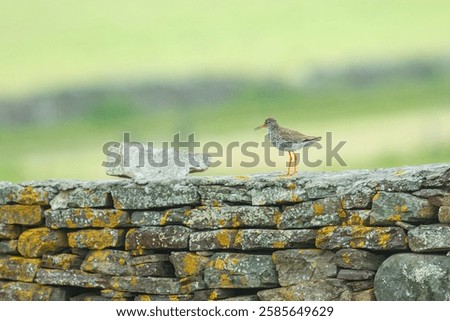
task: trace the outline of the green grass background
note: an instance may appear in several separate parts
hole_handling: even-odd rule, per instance
[[[121,139],[123,131],[129,132],[135,140],[159,142],[172,139],[174,133],[188,134],[194,132],[202,143],[214,140],[226,145],[230,142],[260,141],[265,133],[252,131],[268,116],[276,117],[282,125],[313,135],[322,135],[331,130],[334,139],[348,141],[341,153],[349,168],[370,168],[434,162],[448,162],[450,154],[450,72],[439,73],[424,79],[391,79],[371,86],[357,87],[335,82],[322,88],[299,91],[295,86],[316,69],[335,70],[354,63],[370,64],[382,61],[393,63],[418,58],[448,57],[450,52],[449,21],[450,2],[417,0],[373,0],[273,1],[263,0],[235,1],[188,0],[166,1],[74,1],[62,0],[10,1],[0,0],[0,97],[23,97],[29,94],[118,81],[124,82],[142,79],[180,80],[195,76],[231,76],[248,80],[274,79],[287,85],[264,91],[250,82],[232,99],[214,106],[196,106],[183,110],[170,107],[145,114],[137,114],[127,103],[115,102],[103,107],[108,113],[107,117],[99,118],[89,114],[82,118],[44,126],[38,123],[19,127],[0,128],[0,180],[18,181],[61,177],[91,179],[104,178],[102,145],[108,141]],[[239,151],[234,150],[232,167],[211,168],[206,174],[241,174],[284,170],[285,159],[273,149],[272,156],[278,165],[275,169],[262,165],[249,169],[239,166],[240,160],[246,160]],[[302,170],[340,170],[345,168],[336,165]],[[325,154],[319,152],[313,155],[323,159]]]

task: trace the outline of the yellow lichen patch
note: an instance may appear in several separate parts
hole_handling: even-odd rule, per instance
[[[318,230],[315,243],[317,247],[319,247],[325,242],[330,239],[331,236],[336,229],[338,227],[334,226],[327,226],[329,227],[324,227]]]
[[[295,183],[291,182],[287,184],[286,187],[288,190],[292,190],[296,188],[297,186]]]
[[[400,209],[402,213],[404,213],[408,211],[408,208],[406,204],[403,204]]]
[[[378,237],[378,245],[382,248],[386,248],[388,244],[391,240],[391,236],[389,233],[385,233],[381,231],[377,231]]]
[[[214,290],[212,291],[211,292],[208,297],[208,300],[216,300],[218,297],[218,293]]]
[[[340,219],[346,219],[347,215],[345,210],[343,208],[339,208],[337,212]]]
[[[235,215],[237,214],[233,215],[232,220],[232,226],[235,228],[239,227],[241,223],[240,222],[237,215]]]
[[[224,273],[220,275],[220,283],[221,287],[226,288],[230,288],[232,285],[231,280],[230,280],[228,275]]]
[[[286,242],[280,241],[276,241],[272,243],[272,247],[275,248],[285,248],[286,246]]]
[[[218,233],[216,237],[217,240],[221,246],[227,248],[229,247],[231,243],[230,232],[227,230],[223,230]]]
[[[232,258],[234,259],[231,259],[232,264],[235,266],[237,266],[239,264],[239,260],[236,258]]]
[[[233,245],[239,247],[243,246],[242,245],[243,237],[242,229],[241,231],[238,231],[235,237]]]
[[[187,253],[183,258],[183,270],[189,275],[193,275],[198,273],[199,271],[199,256],[191,253]]]
[[[167,224],[167,221],[170,214],[170,210],[166,210],[164,213],[164,214],[160,221],[160,225],[164,225],[163,226]]]
[[[135,286],[138,284],[138,278],[133,276],[133,277],[130,278],[130,285]]]
[[[319,203],[315,203],[311,206],[313,207],[313,211],[315,215],[323,215],[325,211],[325,208],[323,204]]]
[[[277,227],[280,223],[282,218],[282,213],[280,211],[276,210],[274,212],[273,219]]]
[[[125,259],[121,257],[118,261],[119,265],[123,265],[122,266],[127,264],[126,260]]]
[[[169,295],[169,301],[179,301],[178,296],[176,295]]]
[[[185,211],[184,212],[184,216],[188,217],[189,216],[191,215],[192,210],[187,210]]]
[[[365,246],[365,241],[363,240],[353,240],[349,242],[351,248],[364,248]]]
[[[39,259],[32,259],[15,256],[5,256],[0,258],[0,279],[5,279],[21,281],[26,282],[31,282],[33,281],[38,268],[40,266],[41,260]]]
[[[381,193],[379,192],[378,192],[373,196],[372,201],[376,201],[377,200],[381,197]]]
[[[152,301],[151,296],[152,295],[139,295],[139,301]]]
[[[351,262],[351,261],[349,253],[343,253],[342,258],[344,263],[346,264],[350,264]]]
[[[387,216],[387,221],[395,222],[397,221],[401,221],[402,219],[400,214],[391,214]]]
[[[217,258],[213,263],[214,264],[214,268],[218,270],[224,270],[225,268],[225,261],[221,259]]]
[[[292,196],[291,194],[291,201],[297,203],[302,201],[301,197],[300,197],[297,195],[293,194]],[[282,203],[283,203],[283,201],[279,202]]]
[[[213,200],[212,205],[214,207],[220,207],[221,205],[219,201],[217,200]]]
[[[219,227],[222,227],[226,225],[226,223],[225,219],[221,218],[222,219],[218,219],[218,223]]]

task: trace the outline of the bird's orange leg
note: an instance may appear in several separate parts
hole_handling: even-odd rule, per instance
[[[291,175],[290,174],[290,170],[291,168],[292,158],[291,151],[288,151],[289,155],[289,160],[288,169],[286,175],[287,176]]]
[[[296,153],[294,151],[294,170],[292,175],[294,175],[298,172],[297,171],[298,162],[297,162],[300,156],[297,157]]]

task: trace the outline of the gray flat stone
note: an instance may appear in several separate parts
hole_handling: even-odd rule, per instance
[[[437,252],[446,251],[450,250],[450,225],[442,224],[434,224],[430,225],[422,225],[409,231],[408,234],[409,242],[409,246],[413,252]]]
[[[369,270],[376,271],[384,260],[387,258],[382,255],[372,253],[367,251],[355,249],[343,249],[336,252],[336,261],[338,266],[344,268],[348,269],[361,270]]]
[[[140,184],[145,184],[149,182],[167,179],[180,179],[186,177],[189,173],[196,172],[201,172],[207,170],[210,163],[209,158],[206,154],[190,153],[181,150],[177,151],[172,148],[163,149],[159,148],[151,148],[144,144],[140,144],[139,149],[134,143],[121,143],[113,146],[110,146],[108,150],[110,154],[102,165],[105,166],[107,175],[132,178],[136,182]]]
[[[294,249],[290,250],[277,251],[272,254],[272,258],[278,273],[278,280],[281,286],[285,286],[292,285],[304,280],[319,279],[331,278],[337,276],[337,267],[335,261],[335,254],[331,251],[315,249],[305,249],[303,250]]]
[[[273,287],[278,285],[277,275],[275,266],[270,255],[243,254],[231,253],[219,253],[212,256],[210,261],[204,272],[204,280],[209,288],[262,288]]]
[[[375,276],[375,272],[374,271],[366,270],[357,270],[345,269],[341,269],[338,273],[337,278],[340,279],[356,281],[357,280],[366,280],[371,279]]]
[[[436,219],[438,214],[438,209],[427,200],[405,193],[394,193],[378,192],[373,198],[372,212],[370,218],[371,225],[395,225],[395,222],[402,221],[414,223],[415,222],[429,222]]]
[[[189,247],[189,236],[192,231],[188,228],[181,226],[167,226],[163,227],[152,227],[132,228],[127,232],[125,246],[126,250],[158,249],[185,249]]]
[[[342,280],[334,279],[326,279],[324,280],[307,280],[301,281],[297,284],[285,287],[259,291],[258,296],[261,301],[351,301],[351,293],[349,289]]]

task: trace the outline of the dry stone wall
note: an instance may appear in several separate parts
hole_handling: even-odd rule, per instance
[[[139,185],[129,180],[84,181],[54,180],[16,184],[5,182],[0,183],[0,300],[430,300],[450,300],[450,179],[450,164],[432,164],[390,169],[305,173],[295,177],[285,177],[274,174],[228,177],[191,177],[180,180],[152,182],[145,185]]]

